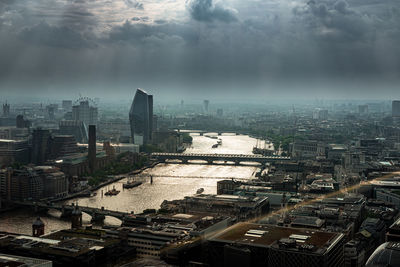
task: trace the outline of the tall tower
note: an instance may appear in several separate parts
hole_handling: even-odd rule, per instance
[[[204,112],[207,113],[208,113],[209,109],[209,100],[204,100],[203,103]]]
[[[392,101],[392,116],[395,117],[400,117],[400,100],[396,100]]]
[[[49,153],[48,148],[50,135],[50,131],[46,129],[42,129],[38,128],[34,130],[33,129],[32,138],[32,162],[37,165],[41,165],[44,164],[47,159],[48,151]]]
[[[129,114],[129,117],[131,129],[131,135],[133,143],[141,145],[150,143],[152,138],[153,124],[153,96],[148,94],[143,89],[137,89]]]
[[[95,170],[96,166],[96,126],[94,125],[89,125],[89,136],[88,153],[89,167],[92,174]]]
[[[3,115],[4,117],[8,117],[10,114],[10,104],[8,104],[7,101],[4,105],[3,103]]]

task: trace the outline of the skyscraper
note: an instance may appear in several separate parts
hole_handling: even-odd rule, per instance
[[[148,94],[143,89],[137,89],[129,114],[129,117],[131,129],[132,143],[142,145],[147,144],[151,141],[153,125],[153,96]]]
[[[82,121],[85,125],[87,128],[89,124],[90,125],[97,125],[98,115],[98,108],[90,105],[88,100],[83,100],[79,102],[79,105],[74,105],[72,108],[72,116],[73,120],[78,121]]]
[[[204,100],[203,103],[203,108],[205,113],[208,113],[209,107],[209,100]]]
[[[395,117],[400,117],[400,100],[396,100],[392,101],[392,116]]]

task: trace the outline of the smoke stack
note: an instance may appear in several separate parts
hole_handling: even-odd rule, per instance
[[[94,125],[89,125],[89,140],[88,153],[89,165],[90,171],[93,173],[95,171],[96,161],[96,126]]]

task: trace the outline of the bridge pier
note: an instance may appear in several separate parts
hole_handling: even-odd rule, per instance
[[[103,222],[105,218],[105,215],[100,213],[97,213],[95,210],[91,215],[92,219],[91,217],[91,222]]]
[[[61,218],[66,218],[71,217],[72,213],[72,209],[65,208],[67,207],[64,205],[62,205],[61,214]]]
[[[183,164],[187,164],[188,163],[188,159],[182,159],[182,161],[181,161]]]
[[[218,136],[221,136],[222,134],[222,132],[218,132]]]
[[[234,162],[235,165],[240,165],[240,161],[236,160]]]
[[[207,164],[211,165],[212,163],[213,165],[213,160],[207,160]]]
[[[203,132],[202,133],[201,131],[200,136],[203,136]]]

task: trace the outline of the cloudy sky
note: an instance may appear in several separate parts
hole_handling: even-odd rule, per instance
[[[380,98],[392,99],[400,96],[400,0],[120,0],[0,0],[0,90],[3,95],[74,96],[78,94],[108,98],[131,98],[134,88],[142,87],[163,99],[198,98],[258,99],[287,97]]]

